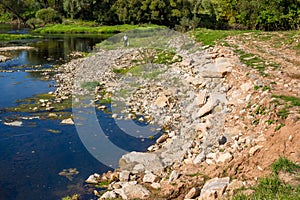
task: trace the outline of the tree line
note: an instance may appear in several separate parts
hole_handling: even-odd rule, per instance
[[[238,29],[255,29],[272,31],[273,30],[292,30],[299,29],[300,23],[300,0],[0,0],[0,21],[18,20],[32,26],[43,25],[49,23],[60,23],[64,19],[77,19],[94,21],[100,24],[105,24],[109,25],[126,23],[129,24],[139,24],[150,23],[162,25],[183,30],[193,29],[197,27],[203,27],[217,29],[227,29],[231,28]]]

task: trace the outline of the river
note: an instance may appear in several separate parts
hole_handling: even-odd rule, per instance
[[[52,77],[45,79],[42,72],[47,69],[52,69],[54,65],[59,65],[68,61],[70,53],[75,51],[86,52],[91,52],[95,44],[103,40],[108,36],[86,35],[43,35],[41,38],[0,43],[0,46],[29,46],[34,47],[34,50],[25,50],[13,51],[13,58],[5,62],[0,63],[0,183],[0,200],[17,200],[22,199],[39,200],[51,200],[60,199],[65,196],[77,193],[81,195],[80,199],[98,199],[92,195],[93,188],[87,186],[84,181],[91,174],[95,172],[102,173],[112,169],[94,158],[86,149],[82,143],[77,133],[74,125],[60,125],[61,120],[35,117],[34,113],[14,112],[13,111],[7,112],[6,108],[17,106],[22,99],[33,97],[34,95],[47,93],[55,91],[55,87],[56,83]],[[117,135],[122,132],[115,125],[111,115],[98,110],[96,115],[102,119],[103,125],[112,135]],[[153,142],[145,141],[140,147],[136,147],[139,141],[135,141],[131,144],[124,136],[121,141],[128,150],[144,150]],[[0,33],[16,33],[27,34],[29,30],[0,24]],[[73,175],[69,176],[58,175],[63,171],[77,171]],[[8,125],[9,122],[21,122],[21,126]]]

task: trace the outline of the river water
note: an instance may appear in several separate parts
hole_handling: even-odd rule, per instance
[[[42,119],[26,113],[10,112],[4,112],[5,108],[18,105],[18,100],[49,92],[54,91],[56,83],[53,79],[45,80],[39,70],[50,69],[55,65],[59,65],[68,61],[70,52],[77,51],[89,52],[93,50],[93,46],[106,38],[108,36],[90,35],[45,35],[38,39],[15,41],[0,43],[0,46],[21,46],[23,45],[35,47],[35,50],[26,50],[14,51],[14,58],[0,64],[0,161],[0,200],[15,200],[24,199],[33,200],[37,199],[46,200],[51,200],[60,199],[65,196],[77,193],[81,194],[81,199],[97,199],[91,195],[93,190],[83,182],[89,175],[95,172],[102,173],[111,169],[111,168],[101,163],[90,154],[82,143],[77,133],[74,125],[61,125],[59,120]],[[145,150],[153,141],[133,139],[125,137],[116,138],[122,131],[116,127],[111,115],[97,110],[97,117],[102,119],[102,128],[110,131],[110,137],[123,145],[126,150]],[[20,29],[6,25],[0,25],[0,33],[20,33],[25,34],[29,31],[25,29]],[[69,177],[58,175],[61,171],[75,168],[79,172]],[[12,121],[22,121],[22,126],[14,126],[5,124]],[[28,72],[27,69],[37,69],[37,72]]]

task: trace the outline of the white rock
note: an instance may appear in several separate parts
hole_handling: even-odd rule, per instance
[[[185,199],[194,199],[196,197],[200,195],[200,189],[196,187],[194,187],[186,194]]]
[[[130,172],[126,170],[124,170],[120,172],[119,175],[119,180],[123,182],[128,181],[130,177]]]
[[[129,198],[127,199],[147,199],[150,195],[150,191],[148,190],[144,187],[141,185],[135,183],[137,182],[127,182],[123,185],[122,189],[127,197]]]
[[[222,199],[223,194],[225,191],[229,183],[230,178],[229,177],[221,178],[216,177],[206,182],[201,190],[201,193],[199,198],[197,199],[201,200],[205,200]]]
[[[113,191],[108,191],[104,193],[100,198],[101,199],[116,199],[117,198],[117,194]]]
[[[100,179],[100,175],[96,173],[95,173],[91,175],[90,175],[87,180],[84,181],[87,183],[92,184],[96,184],[100,181],[97,181]]]
[[[179,173],[175,170],[174,169],[171,173],[168,181],[170,182],[168,183],[171,183],[177,180],[179,176]]]
[[[156,181],[157,180],[157,176],[150,172],[148,173],[146,173],[143,178],[143,182],[148,183],[152,183]]]
[[[155,189],[157,189],[161,188],[161,184],[159,183],[153,182],[150,186]]]
[[[74,121],[70,118],[66,119],[65,119],[61,121],[61,124],[74,125]]]
[[[11,122],[4,122],[5,125],[10,126],[15,126],[19,127],[22,126],[23,122],[22,124],[22,121],[15,121]]]

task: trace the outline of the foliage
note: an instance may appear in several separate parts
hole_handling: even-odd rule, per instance
[[[26,39],[32,38],[36,37],[36,36],[25,34],[0,34],[0,41],[9,41],[13,40]]]
[[[52,8],[45,8],[47,9],[42,9],[37,11],[35,16],[40,19],[43,20],[46,24],[49,23],[61,22],[61,17],[60,19],[59,13]]]
[[[271,165],[271,168],[274,174],[278,174],[281,170],[282,171],[290,173],[294,173],[295,171],[300,169],[300,166],[292,162],[286,158],[282,157],[281,156],[278,160]]]
[[[219,29],[235,28],[242,29],[256,29],[272,31],[273,30],[283,30],[298,29],[300,22],[300,0],[275,0],[271,1],[265,0],[197,0],[193,1],[187,0],[106,0],[102,1],[88,0],[62,0],[58,1],[48,0],[39,1],[29,0],[0,0],[0,10],[4,10],[5,18],[9,16],[12,20],[17,19],[21,20],[25,22],[29,19],[34,17],[36,12],[42,9],[47,9],[51,8],[55,10],[64,18],[79,19],[93,21],[108,25],[124,23],[132,24],[151,23],[173,27],[183,31],[194,29],[200,27]]]
[[[272,95],[272,97],[281,99],[287,102],[291,102],[289,103],[293,106],[300,106],[300,98],[298,97],[291,96],[279,95]]]

